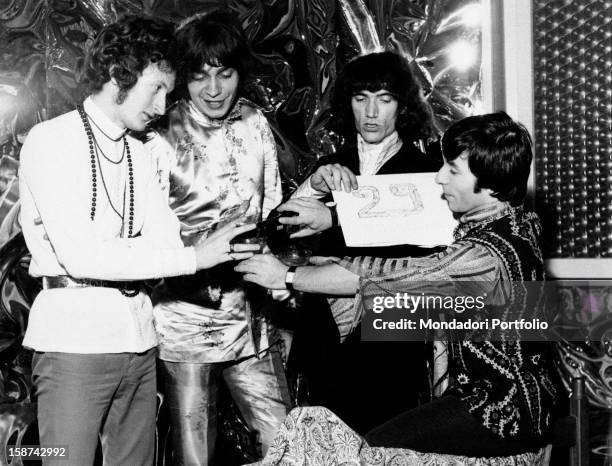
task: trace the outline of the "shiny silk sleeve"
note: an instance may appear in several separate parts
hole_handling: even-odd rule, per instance
[[[155,176],[168,203],[170,178],[170,165],[173,157],[174,149],[170,143],[158,133],[156,132],[149,135],[149,140],[145,143],[145,147],[151,158],[151,162],[155,172]]]
[[[282,190],[280,173],[278,167],[277,149],[273,134],[269,125],[265,117],[260,113],[257,125],[261,134],[264,153],[264,197],[262,211],[262,218],[266,218],[269,214],[282,200]]]

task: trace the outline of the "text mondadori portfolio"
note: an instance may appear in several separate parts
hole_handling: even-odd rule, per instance
[[[542,321],[539,319],[520,319],[507,321],[495,318],[479,320],[465,319],[467,320],[457,320],[453,319],[446,321],[440,321],[433,319],[409,319],[405,318],[394,320],[385,320],[381,318],[373,319],[372,325],[374,329],[379,330],[485,330],[547,330],[549,325],[546,321]]]
[[[515,318],[497,318],[486,314],[485,309],[487,295],[463,296],[436,296],[421,294],[396,293],[392,296],[376,296],[373,300],[372,312],[379,314],[386,310],[401,310],[406,312],[411,316],[399,318],[391,315],[382,315],[372,320],[372,326],[374,330],[547,330],[550,324],[546,321],[537,318],[523,319],[520,315]],[[432,310],[435,314],[444,314],[444,318],[429,318],[427,314],[431,315]],[[425,315],[420,318],[414,314],[418,311],[425,311]],[[482,315],[468,318],[470,312]]]

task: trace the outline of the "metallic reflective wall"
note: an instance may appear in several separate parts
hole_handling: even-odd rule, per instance
[[[337,69],[357,54],[388,48],[395,49],[409,59],[436,113],[438,127],[442,131],[450,122],[481,109],[480,53],[482,8],[479,0],[180,0],[0,0],[0,146],[5,160],[16,159],[20,142],[27,131],[36,121],[54,116],[72,108],[81,95],[76,73],[88,45],[99,28],[124,13],[141,13],[177,21],[224,4],[238,13],[258,58],[257,80],[251,88],[252,99],[264,108],[277,137],[282,171],[288,187],[301,179],[317,156],[332,151],[339,141],[337,136],[328,130],[330,95]],[[15,160],[4,171],[8,181],[14,174]],[[0,165],[0,193],[7,191],[1,175],[4,165]]]

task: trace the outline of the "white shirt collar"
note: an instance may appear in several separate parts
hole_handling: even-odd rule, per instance
[[[242,106],[249,103],[246,99],[239,97],[227,115],[222,119],[211,119],[198,109],[191,99],[187,100],[187,104],[188,110],[191,116],[196,123],[203,127],[218,128],[225,124],[242,118]]]
[[[396,130],[394,132],[385,137],[382,141],[376,144],[372,144],[365,141],[360,134],[357,134],[357,143],[360,165],[360,175],[375,175],[382,166],[387,161],[400,150],[402,143]]]
[[[95,132],[96,129],[102,131],[111,139],[117,141],[125,134],[127,128],[122,128],[110,119],[99,106],[98,107],[90,97],[86,98],[83,105],[86,113],[95,124],[92,124],[92,128]]]

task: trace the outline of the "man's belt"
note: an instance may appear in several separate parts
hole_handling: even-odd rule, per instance
[[[124,296],[132,297],[137,295],[141,291],[146,290],[145,283],[144,281],[115,281],[91,279],[78,279],[66,275],[62,276],[43,276],[43,289],[64,288],[79,288],[94,287],[111,288],[119,290]]]

